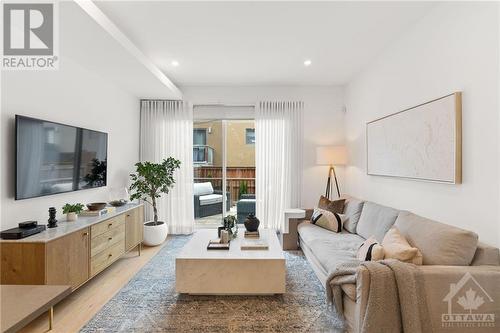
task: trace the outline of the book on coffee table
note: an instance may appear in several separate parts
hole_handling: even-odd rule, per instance
[[[247,238],[260,238],[260,236],[259,231],[245,231],[244,235],[246,239]]]
[[[268,250],[269,246],[267,242],[267,241],[259,239],[243,239],[241,242],[241,250]]]
[[[209,242],[209,244],[207,246],[207,250],[229,250],[229,243],[215,243]]]

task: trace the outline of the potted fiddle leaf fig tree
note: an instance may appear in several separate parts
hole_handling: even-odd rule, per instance
[[[132,183],[129,188],[131,195],[130,200],[139,199],[151,205],[153,209],[153,220],[145,222],[144,227],[144,244],[150,246],[155,246],[161,244],[166,239],[168,232],[168,227],[166,221],[159,221],[158,215],[157,202],[158,198],[163,194],[168,194],[170,190],[175,184],[174,171],[180,167],[180,161],[170,157],[159,163],[147,162],[139,162],[135,164],[136,169],[136,173],[130,174]]]

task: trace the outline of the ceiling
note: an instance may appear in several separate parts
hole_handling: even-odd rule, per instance
[[[431,9],[436,3],[424,2],[181,2],[158,1],[95,1],[97,5],[139,49],[177,85],[252,85],[269,84],[292,85],[320,85],[345,84],[385,48]],[[307,67],[302,63],[309,58],[313,63]],[[180,63],[176,68],[170,64],[175,60]]]
[[[117,41],[116,37],[109,34],[90,16],[86,13],[74,2],[65,1],[60,3],[59,9],[60,31],[59,35],[61,60],[60,69],[65,67],[64,59],[68,58],[74,60],[83,67],[110,80],[125,90],[140,98],[171,98],[176,99],[181,97],[177,88],[168,86],[150,71],[138,58]]]

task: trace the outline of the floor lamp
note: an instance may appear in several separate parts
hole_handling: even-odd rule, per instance
[[[335,169],[335,166],[345,165],[347,161],[346,154],[347,156],[345,147],[341,146],[323,146],[316,148],[316,160],[318,165],[327,165],[331,168],[329,168],[327,181],[325,193],[325,197],[330,198],[332,189],[332,175],[335,183],[337,194],[340,198],[340,191],[337,177]]]

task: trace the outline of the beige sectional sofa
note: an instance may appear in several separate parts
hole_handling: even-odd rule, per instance
[[[401,211],[374,203],[347,196],[344,212],[347,218],[342,233],[335,233],[310,223],[311,209],[306,210],[306,220],[290,220],[290,232],[298,232],[298,244],[324,287],[329,288],[328,276],[342,263],[355,260],[357,251],[366,238],[375,236],[380,243],[386,233],[394,224],[407,239],[412,246],[419,248],[423,256],[423,266],[419,267],[421,274],[433,328],[438,331],[448,324],[456,326],[456,322],[448,323],[445,316],[465,309],[457,309],[457,302],[447,304],[446,297],[458,283],[465,284],[464,280],[467,272],[471,273],[475,282],[480,282],[482,291],[488,291],[488,295],[481,295],[483,301],[491,305],[489,299],[497,297],[493,309],[500,312],[500,254],[499,249],[479,242],[476,233],[427,219],[406,211]],[[347,331],[361,331],[360,323],[365,319],[367,302],[370,294],[369,272],[361,265],[355,276],[355,283],[341,284],[343,309]],[[500,318],[496,318],[496,330],[500,325]],[[465,313],[473,311],[469,308]]]

